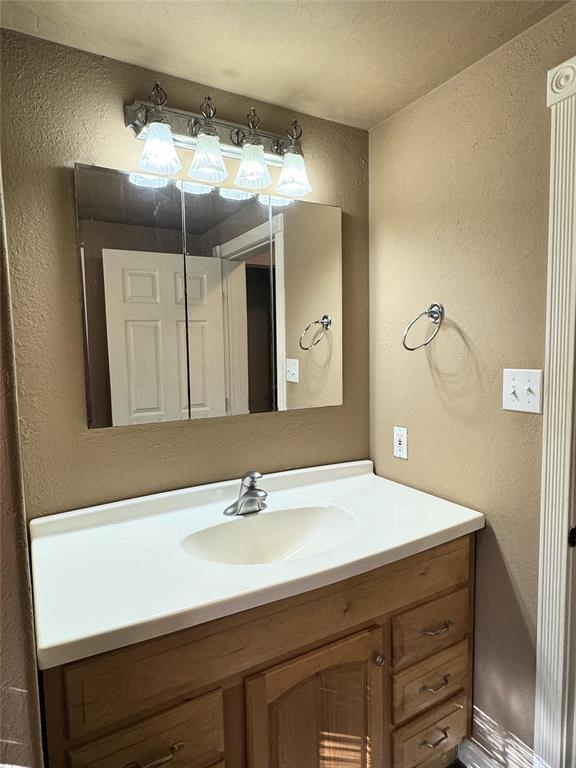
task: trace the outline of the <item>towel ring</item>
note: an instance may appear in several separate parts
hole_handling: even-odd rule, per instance
[[[324,314],[320,320],[315,320],[308,324],[302,333],[299,340],[299,345],[302,350],[307,351],[311,349],[322,341],[328,330],[331,326],[332,322],[331,316]],[[321,332],[312,342],[308,347],[303,344],[303,339],[310,328],[316,324],[321,325],[323,328]]]
[[[428,308],[416,316],[407,326],[404,332],[402,342],[405,349],[409,351],[415,351],[429,344],[435,337],[439,331],[445,315],[444,305],[438,303],[432,303]],[[435,325],[435,328],[425,341],[418,345],[413,347],[408,345],[406,341],[409,332],[412,327],[418,320],[425,316]]]

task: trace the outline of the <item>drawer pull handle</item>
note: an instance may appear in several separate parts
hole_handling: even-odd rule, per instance
[[[430,693],[434,694],[438,692],[442,689],[449,685],[449,675],[443,675],[442,682],[435,686],[424,686],[420,689],[420,693]]]
[[[440,738],[433,742],[426,740],[423,741],[420,746],[425,747],[430,749],[434,749],[436,748],[446,741],[449,737],[448,735],[449,727],[445,727],[447,728],[439,729],[443,735]]]
[[[380,654],[375,657],[375,663],[376,665],[381,667],[385,665],[386,660],[384,656],[385,655]]]
[[[183,748],[184,742],[180,741],[172,744],[170,748],[170,754],[158,759],[143,765],[138,762],[132,762],[126,765],[125,768],[160,768],[172,761],[176,752]]]
[[[426,637],[434,637],[442,635],[449,631],[452,625],[452,621],[446,619],[439,628],[435,629],[423,629],[422,635]]]

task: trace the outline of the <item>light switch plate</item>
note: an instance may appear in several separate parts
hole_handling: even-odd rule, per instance
[[[534,369],[503,369],[503,409],[533,413],[542,413],[542,370]]]
[[[394,442],[393,451],[395,457],[406,460],[408,459],[408,442],[407,427],[394,426]]]
[[[286,378],[287,382],[299,383],[299,360],[295,358],[286,358]]]

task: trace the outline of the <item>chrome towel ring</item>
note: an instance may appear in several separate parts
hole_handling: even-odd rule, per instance
[[[431,304],[428,308],[416,316],[407,326],[404,332],[402,342],[405,349],[409,351],[414,351],[428,345],[435,337],[439,331],[445,315],[444,305],[436,302]],[[425,316],[436,326],[425,341],[418,345],[413,347],[408,345],[406,341],[409,332],[412,327],[418,320]]]
[[[322,341],[328,330],[332,324],[332,320],[329,315],[325,314],[319,320],[315,320],[308,324],[302,333],[299,340],[299,345],[302,350],[307,351],[311,349]],[[310,328],[316,324],[321,325],[322,329],[321,333],[315,338],[309,346],[305,346],[303,343],[303,339]]]

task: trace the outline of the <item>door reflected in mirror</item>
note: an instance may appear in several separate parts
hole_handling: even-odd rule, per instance
[[[78,230],[83,283],[88,422],[92,428],[245,414],[342,404],[341,212],[335,207],[245,193],[172,180],[159,179],[91,166],[75,165]],[[332,320],[328,328],[319,321],[326,315]]]

